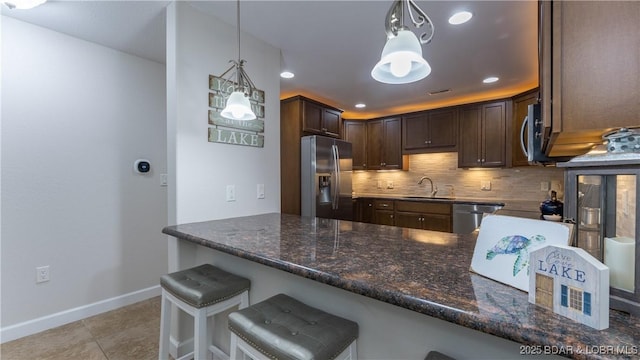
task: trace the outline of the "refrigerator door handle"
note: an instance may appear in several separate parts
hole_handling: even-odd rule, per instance
[[[333,175],[334,181],[332,181],[332,185],[335,184],[334,190],[332,196],[332,209],[334,210],[338,209],[339,198],[340,194],[340,172],[339,155],[338,146],[334,144],[332,146],[333,168],[334,176]]]

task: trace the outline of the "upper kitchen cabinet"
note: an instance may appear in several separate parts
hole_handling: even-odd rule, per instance
[[[457,108],[446,108],[444,109],[427,111],[403,116],[402,133],[403,149],[403,153],[408,154],[438,152],[456,151],[458,131]]]
[[[464,168],[471,167],[502,167],[506,165],[506,125],[507,101],[499,101],[495,102],[476,104],[460,108],[459,123],[458,160],[458,167]]]
[[[367,142],[367,170],[382,170],[405,169],[408,161],[402,156],[401,133],[401,117],[393,117],[391,118],[378,119],[368,121],[366,134]]]
[[[521,131],[523,122],[528,113],[528,105],[538,103],[539,93],[537,88],[513,97],[512,135],[511,140],[512,145],[511,160],[512,166],[529,166],[528,160],[521,148]],[[525,144],[527,140],[525,135]]]
[[[333,137],[340,138],[341,115],[342,111],[301,96],[298,96],[299,100],[298,100],[302,108],[302,131],[308,134],[315,134]]]
[[[542,116],[545,129],[545,152],[550,156],[572,156],[584,153],[594,145],[602,142],[602,134],[614,128],[640,126],[640,1],[540,1],[541,78]]]
[[[364,121],[358,121],[344,120],[344,134],[343,138],[352,144],[352,159],[353,157],[352,166],[353,170],[367,170],[367,123]]]

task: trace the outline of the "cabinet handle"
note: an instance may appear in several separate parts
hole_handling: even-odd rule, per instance
[[[370,203],[367,205],[370,207],[372,207],[372,204]]]
[[[363,167],[366,167],[366,164],[362,164]]]
[[[482,161],[480,162],[483,162],[484,164],[485,160],[484,158],[480,160]]]
[[[388,207],[388,204],[382,204],[382,207]]]
[[[427,144],[431,144],[433,142],[429,140],[427,140],[423,143]]]
[[[322,128],[323,133],[324,132],[327,132],[327,128]]]
[[[394,217],[394,215],[390,215],[390,218],[393,219]]]
[[[479,159],[477,159],[477,162],[480,163],[482,161]]]

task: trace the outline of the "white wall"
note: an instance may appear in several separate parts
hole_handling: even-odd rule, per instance
[[[2,328],[117,297],[157,285],[161,274],[167,271],[166,237],[160,233],[167,219],[166,187],[160,187],[160,173],[166,173],[165,66],[10,18],[2,17],[2,141],[1,246]],[[133,173],[133,163],[139,157],[151,160],[152,174],[143,176]],[[35,267],[49,264],[51,281],[35,284]]]
[[[168,98],[168,132],[169,172],[175,175],[175,194],[169,198],[170,223],[183,223],[280,211],[280,172],[279,168],[280,128],[279,84],[280,50],[246,34],[241,35],[241,57],[247,61],[245,69],[257,88],[265,91],[265,148],[241,146],[207,142],[208,88],[209,75],[221,75],[229,66],[229,60],[237,57],[236,27],[209,15],[201,13],[184,3],[178,2],[167,7],[167,49],[177,49],[167,60]],[[236,185],[236,202],[227,202],[225,196],[226,185]],[[265,199],[257,199],[256,189],[258,183],[265,184]]]

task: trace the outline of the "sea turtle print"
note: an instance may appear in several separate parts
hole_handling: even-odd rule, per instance
[[[529,238],[527,238],[521,235],[511,235],[504,237],[494,245],[491,249],[487,250],[486,260],[491,260],[496,256],[501,254],[508,255],[516,255],[517,257],[514,263],[513,270],[513,276],[515,277],[529,262],[529,252],[528,250],[531,245],[541,243],[547,240],[543,235],[534,235]]]

